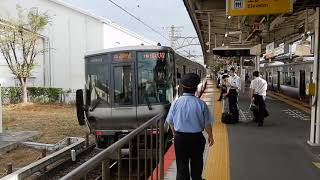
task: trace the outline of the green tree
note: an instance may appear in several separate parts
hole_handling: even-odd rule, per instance
[[[49,16],[45,13],[41,13],[36,9],[33,8],[27,11],[23,9],[19,6],[17,6],[17,17],[15,20],[5,21],[0,22],[0,50],[10,69],[12,74],[19,80],[21,89],[22,89],[21,99],[23,103],[27,103],[28,99],[27,92],[27,80],[31,75],[34,68],[36,64],[36,57],[41,54],[45,53],[49,49],[45,49],[40,46],[41,39],[40,38],[40,34],[45,28],[49,22]]]

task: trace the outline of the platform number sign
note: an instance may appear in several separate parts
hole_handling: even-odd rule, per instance
[[[233,0],[233,6],[232,4],[233,9],[243,9],[245,7],[244,3],[245,5],[245,0]]]

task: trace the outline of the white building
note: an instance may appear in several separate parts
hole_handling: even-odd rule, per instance
[[[32,86],[57,87],[67,89],[75,89],[84,87],[84,56],[85,52],[107,48],[120,46],[145,44],[146,45],[156,45],[156,43],[146,39],[118,25],[113,23],[109,20],[92,14],[79,8],[75,7],[60,0],[0,0],[0,19],[9,20],[17,17],[16,6],[19,5],[24,9],[28,10],[32,8],[36,8],[41,12],[47,12],[51,19],[50,25],[46,29],[41,35],[43,45],[51,49],[43,56],[38,57],[37,65],[32,76],[27,83]],[[10,72],[4,59],[0,56],[0,78],[4,82],[2,86],[13,86],[18,83]]]

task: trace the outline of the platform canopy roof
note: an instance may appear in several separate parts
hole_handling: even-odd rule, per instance
[[[267,44],[273,42],[277,45],[284,43],[293,42],[302,37],[302,35],[313,31],[314,27],[314,23],[315,6],[320,6],[320,0],[293,0],[293,14],[287,14],[260,15],[252,16],[241,16],[227,17],[226,12],[226,0],[183,0],[196,30],[203,50],[205,63],[209,66],[214,66],[215,60],[212,49],[223,46],[238,47],[260,44],[262,45],[262,52],[264,51]]]

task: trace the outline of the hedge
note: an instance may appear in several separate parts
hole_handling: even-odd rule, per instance
[[[29,102],[48,103],[54,103],[59,102],[62,91],[62,89],[60,88],[52,88],[34,87],[29,87],[27,88],[28,96],[28,100]],[[21,102],[21,88],[19,87],[1,87],[1,91],[2,103],[6,104],[9,103],[17,103]]]

